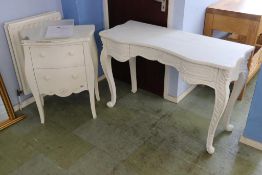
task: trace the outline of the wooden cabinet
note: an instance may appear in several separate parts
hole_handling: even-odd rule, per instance
[[[229,34],[224,38],[231,41],[238,42],[255,46],[257,50],[253,54],[249,61],[249,73],[247,83],[251,80],[260,68],[261,62],[260,64],[259,60],[262,56],[262,47],[261,49],[262,43],[262,0],[240,0],[236,1],[228,0],[221,0],[216,3],[209,6],[206,11],[205,25],[204,30],[204,35],[212,36],[214,30],[226,32]]]

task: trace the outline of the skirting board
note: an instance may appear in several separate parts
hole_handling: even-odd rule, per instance
[[[196,85],[193,85],[190,87],[179,96],[178,97],[174,97],[167,94],[164,94],[164,99],[165,99],[172,102],[177,103],[178,103],[187,96],[190,92],[196,88]]]
[[[242,143],[257,149],[262,151],[262,143],[249,139],[243,136],[241,136],[240,141]]]
[[[13,107],[15,112],[19,111],[19,110],[24,108],[29,105],[35,102],[35,101],[34,97],[29,97],[31,98],[28,98],[21,102],[21,103],[14,106]]]
[[[35,101],[34,97],[31,97],[25,100],[20,104],[14,106],[13,105],[14,111],[18,111],[19,110],[26,107],[27,106],[35,102]],[[103,75],[98,78],[98,82],[99,82],[105,79],[105,76]]]

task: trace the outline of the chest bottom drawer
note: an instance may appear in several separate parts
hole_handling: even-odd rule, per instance
[[[63,97],[71,95],[73,93],[78,93],[84,90],[87,90],[87,81],[86,76],[85,67],[76,67],[78,68],[73,68],[53,69],[39,69],[35,70],[36,78],[40,94],[53,95],[57,95]]]

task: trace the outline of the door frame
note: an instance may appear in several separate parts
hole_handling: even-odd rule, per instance
[[[167,23],[168,27],[172,26],[173,24],[174,19],[173,21],[173,19],[174,15],[172,15],[174,11],[174,4],[175,0],[169,0],[168,3],[168,16]],[[109,28],[109,17],[108,4],[108,0],[103,0],[103,4],[104,20],[104,28],[107,29]]]
[[[108,4],[108,0],[103,0],[103,5],[104,19],[104,27],[105,29],[109,29],[109,15]]]
[[[191,86],[181,94],[179,96],[175,97],[169,94],[169,90],[171,78],[170,80],[169,66],[165,65],[164,85],[164,89],[163,98],[169,101],[176,103],[178,103],[190,93],[196,86],[194,85]],[[169,0],[168,3],[168,12],[167,27],[170,28],[174,25],[174,8],[175,0]],[[108,0],[103,0],[103,4],[104,20],[104,27],[105,29],[109,29],[109,15],[108,4]],[[179,76],[178,74],[177,76]]]

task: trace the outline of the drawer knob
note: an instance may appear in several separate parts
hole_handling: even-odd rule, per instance
[[[69,52],[68,55],[70,56],[74,56],[74,53],[73,52]]]
[[[73,79],[77,79],[79,76],[75,74],[73,75],[72,76]]]
[[[50,78],[49,76],[44,76],[43,79],[47,81],[51,79]]]
[[[45,55],[44,53],[40,53],[39,55],[42,59],[43,57],[44,59]]]

